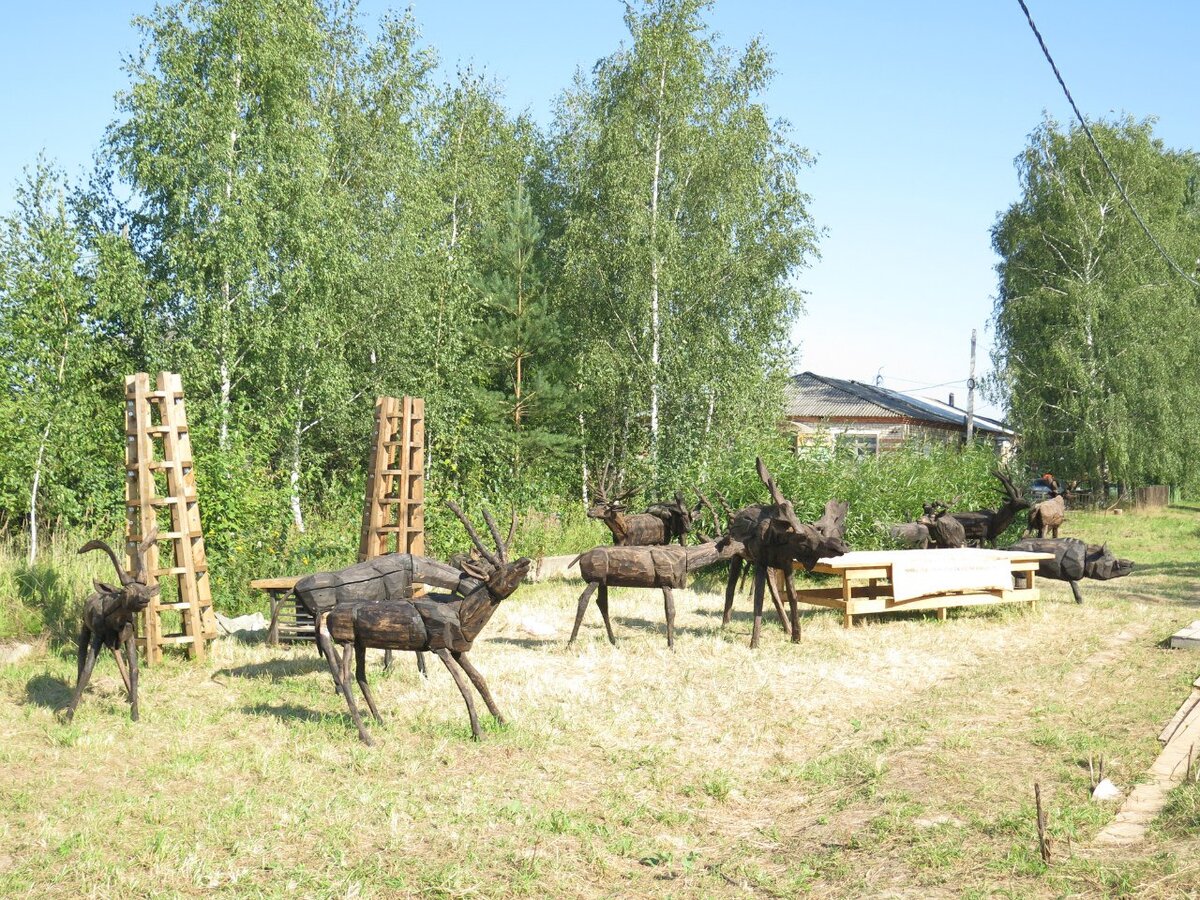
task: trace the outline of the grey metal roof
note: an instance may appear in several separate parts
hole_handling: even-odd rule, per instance
[[[819,376],[811,372],[804,372],[790,378],[785,395],[785,411],[788,418],[813,419],[849,417],[885,420],[914,419],[936,425],[966,428],[966,412],[936,402],[912,398],[891,390],[854,381]],[[975,429],[1001,435],[1012,435],[1012,431],[1001,422],[975,415]]]

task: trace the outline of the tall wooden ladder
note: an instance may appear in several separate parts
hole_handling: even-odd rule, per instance
[[[161,662],[165,646],[183,647],[191,659],[204,660],[207,641],[217,636],[210,581],[199,512],[190,437],[180,376],[176,373],[159,372],[153,389],[147,372],[126,376],[126,552],[132,556],[138,543],[154,528],[158,529],[157,542],[148,549],[145,559],[148,581],[153,584],[174,575],[178,587],[173,595],[155,595],[143,615],[138,641],[149,665]],[[159,543],[169,541],[172,545],[171,565],[160,566]],[[159,521],[162,510],[169,510],[169,524]],[[170,630],[164,628],[163,614],[168,614]]]
[[[425,550],[424,523],[424,444],[425,440],[424,399],[405,396],[401,398],[381,396],[376,401],[373,448],[369,463],[358,558],[361,562],[389,552],[406,552],[421,555]]]

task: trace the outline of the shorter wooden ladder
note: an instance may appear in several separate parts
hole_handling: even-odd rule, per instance
[[[406,396],[402,398],[379,397],[376,402],[373,448],[369,463],[358,559],[364,561],[389,552],[406,552],[420,555],[425,552],[424,525],[424,399]]]
[[[157,542],[171,541],[173,551],[170,565],[160,567],[158,543],[148,549],[145,559],[149,584],[159,583],[163,577],[176,576],[178,589],[175,598],[156,595],[143,614],[138,642],[149,665],[161,662],[165,646],[185,647],[189,658],[204,660],[207,641],[217,636],[210,581],[198,505],[191,444],[180,377],[178,373],[160,372],[153,390],[147,372],[126,376],[126,463],[126,552],[132,555],[141,539],[157,527]],[[176,613],[181,623],[178,631],[165,632],[162,613]],[[159,513],[169,509],[169,525],[159,522]],[[158,483],[160,473],[165,476],[165,486]]]

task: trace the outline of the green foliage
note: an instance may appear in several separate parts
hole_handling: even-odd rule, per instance
[[[1191,374],[1200,358],[1198,296],[1193,286],[1171,274],[1120,198],[1080,128],[1065,130],[1049,119],[1031,136],[1029,146],[1017,161],[1024,196],[1000,216],[992,235],[999,256],[1000,291],[995,312],[997,338],[995,391],[1010,399],[1012,416],[1029,457],[1057,475],[1109,482],[1194,484],[1200,476],[1196,440],[1200,406]],[[1195,188],[1200,171],[1194,154],[1167,150],[1153,135],[1152,123],[1126,120],[1093,123],[1093,131],[1125,187],[1168,250],[1181,259],[1193,259],[1200,234]]]

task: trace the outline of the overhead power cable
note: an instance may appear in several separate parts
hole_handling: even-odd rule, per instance
[[[1161,256],[1176,273],[1194,286],[1200,289],[1200,282],[1189,275],[1178,265],[1152,233],[1134,206],[1099,145],[1094,135],[1075,102],[1036,25],[1024,0],[1017,0],[1027,20],[1069,103],[1110,178],[1142,230]]]

